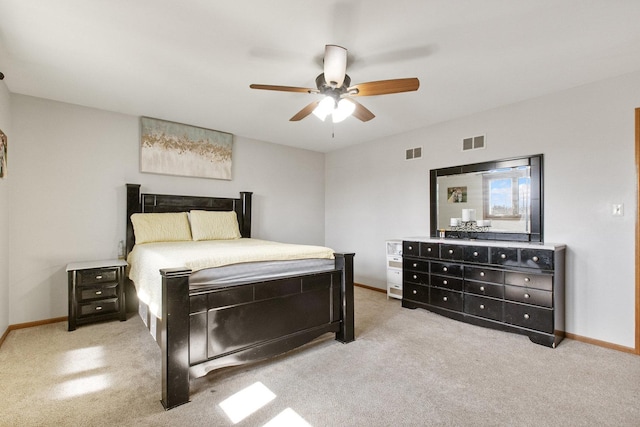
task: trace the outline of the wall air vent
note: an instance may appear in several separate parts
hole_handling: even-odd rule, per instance
[[[465,151],[477,149],[485,148],[485,138],[484,134],[479,136],[470,137],[462,139],[462,150]]]
[[[422,147],[415,147],[417,148],[407,149],[406,151],[406,155],[405,159],[408,160],[421,158],[422,156]]]

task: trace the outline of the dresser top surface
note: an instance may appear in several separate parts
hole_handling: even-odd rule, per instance
[[[409,237],[401,239],[404,241],[410,241],[432,243],[454,244],[472,246],[519,248],[530,249],[539,249],[558,250],[565,249],[566,245],[562,244],[545,242],[523,242],[513,241],[483,240],[461,239],[437,238],[421,236]]]

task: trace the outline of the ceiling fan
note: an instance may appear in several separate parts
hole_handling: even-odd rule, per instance
[[[310,88],[257,84],[251,84],[249,88],[256,89],[306,93],[323,95],[322,99],[310,103],[292,117],[289,121],[299,121],[313,113],[324,121],[327,116],[331,115],[334,123],[340,122],[350,115],[352,115],[363,122],[367,122],[376,116],[352,97],[369,96],[415,91],[419,88],[419,78],[409,78],[375,81],[351,85],[351,78],[346,74],[347,58],[347,48],[335,45],[326,45],[325,48],[323,73],[317,76],[316,81],[317,88]]]

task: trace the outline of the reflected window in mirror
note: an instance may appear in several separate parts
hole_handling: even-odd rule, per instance
[[[490,171],[482,174],[483,178],[483,217],[487,219],[510,220],[520,220],[527,219],[530,215],[530,197],[531,187],[530,170],[529,166],[510,169],[502,169]]]

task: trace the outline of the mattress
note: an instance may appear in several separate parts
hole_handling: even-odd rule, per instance
[[[170,268],[187,268],[193,271],[190,281],[190,288],[203,288],[211,286],[226,286],[252,282],[290,275],[329,270],[334,268],[333,249],[320,246],[291,244],[255,239],[242,238],[231,240],[168,242],[147,243],[134,246],[127,260],[129,264],[128,275],[135,285],[138,297],[143,302],[148,305],[150,313],[161,319],[162,283],[159,269]]]

